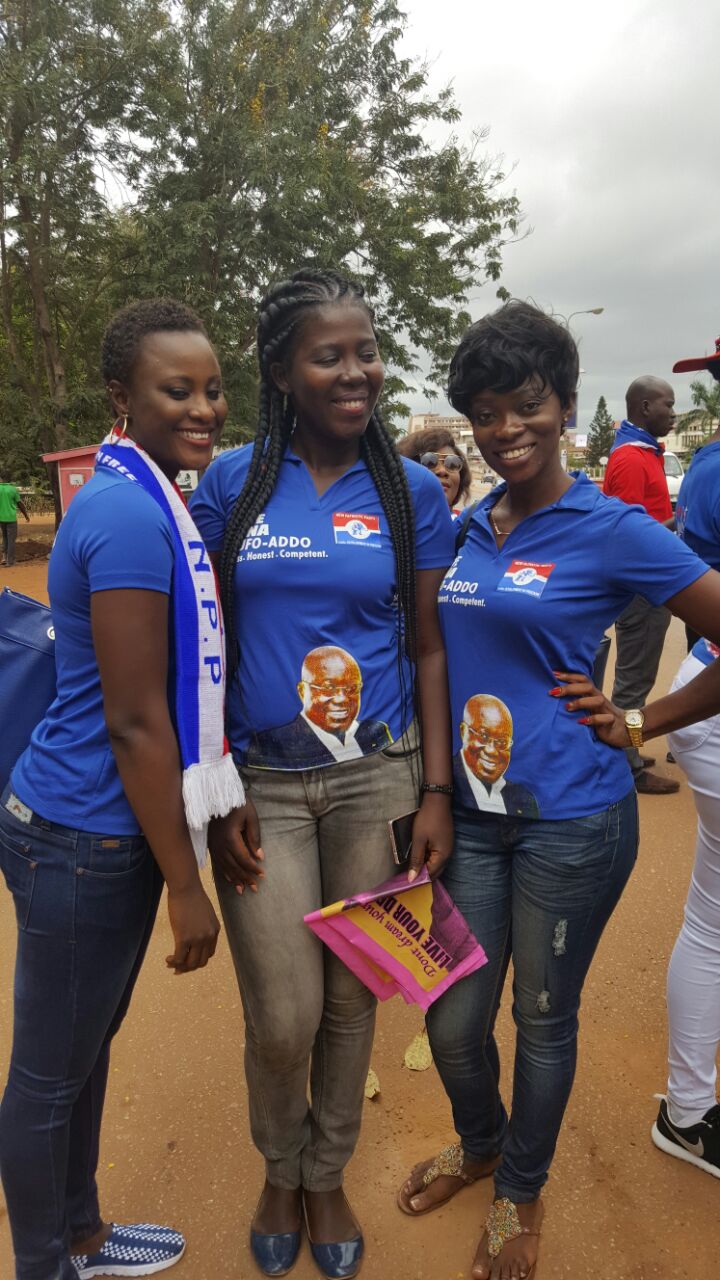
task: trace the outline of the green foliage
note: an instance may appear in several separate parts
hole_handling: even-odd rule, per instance
[[[518,233],[519,211],[516,197],[503,193],[504,174],[484,152],[481,133],[467,149],[452,134],[459,115],[450,89],[430,96],[425,67],[398,55],[404,18],[392,0],[15,0],[0,18],[2,117],[2,331],[0,335],[0,449],[21,438],[26,452],[96,439],[107,421],[95,363],[102,329],[112,309],[130,299],[159,293],[184,299],[201,312],[219,349],[231,409],[229,439],[251,436],[255,417],[254,326],[259,299],[271,281],[309,263],[343,269],[363,282],[374,305],[385,358],[393,372],[384,402],[391,415],[404,416],[405,377],[429,366],[428,393],[442,383],[450,351],[468,321],[467,298],[484,281],[500,282],[502,244]]]
[[[10,0],[0,17],[0,307],[1,319],[0,366],[5,374],[0,391],[0,446],[19,466],[42,450],[52,450],[98,434],[98,410],[87,421],[88,398],[98,400],[100,390],[95,369],[99,338],[109,310],[108,285],[122,277],[117,215],[112,209],[108,184],[122,174],[116,160],[123,135],[139,126],[147,76],[157,74],[165,63],[162,29],[168,21],[162,0]]]
[[[677,425],[679,429],[683,431],[694,428],[705,431],[705,437],[700,443],[700,448],[714,432],[720,421],[720,383],[713,380],[709,386],[698,379],[693,381],[690,388],[692,402],[696,407],[681,416]]]
[[[608,410],[605,398],[600,396],[595,413],[588,429],[588,438],[585,456],[585,464],[590,467],[601,466],[600,459],[608,456],[613,445],[615,432],[613,419]]]

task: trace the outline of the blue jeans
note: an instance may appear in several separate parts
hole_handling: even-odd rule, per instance
[[[452,1106],[455,1126],[467,1157],[483,1160],[502,1151],[502,1160],[495,1174],[496,1195],[523,1204],[535,1199],[545,1184],[574,1078],[577,1049],[578,1013],[583,984],[602,932],[622,893],[636,860],[638,837],[637,804],[634,788],[622,801],[599,813],[578,819],[538,821],[488,815],[455,814],[455,849],[442,880],[486,952],[489,963],[451,988],[428,1011],[427,1024],[434,1059]],[[499,1092],[500,1068],[494,1026],[510,958],[514,966],[513,1015],[517,1031],[512,1113],[509,1120]]]
[[[0,1109],[0,1168],[13,1238],[17,1280],[72,1280],[77,1274],[69,1259],[69,1245],[92,1236],[101,1223],[95,1174],[111,1041],[124,1018],[154,922],[163,879],[143,837],[101,836],[72,830],[33,815],[31,823],[22,822],[5,808],[9,787],[0,801],[0,867],[14,899],[18,929],[14,993],[14,1033],[8,1081]]]

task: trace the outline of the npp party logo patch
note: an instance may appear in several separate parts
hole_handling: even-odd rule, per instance
[[[555,567],[555,563],[545,564],[514,560],[506,571],[497,587],[498,591],[518,591],[536,597],[541,596],[547,584],[551,573]]]
[[[361,544],[379,547],[381,542],[380,517],[375,515],[335,512],[332,517],[335,544]]]

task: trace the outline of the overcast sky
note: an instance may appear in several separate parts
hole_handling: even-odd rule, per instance
[[[505,250],[503,282],[512,294],[563,314],[598,306],[606,308],[602,316],[575,316],[572,326],[581,348],[580,430],[586,427],[601,394],[614,417],[622,416],[625,387],[638,374],[651,373],[671,380],[679,409],[690,408],[690,375],[672,375],[675,360],[711,351],[720,332],[720,5],[717,0],[544,0],[505,0],[403,0],[408,19],[404,50],[431,62],[430,84],[436,89],[452,80],[463,118],[458,135],[467,138],[474,127],[490,126],[489,151],[504,154],[507,167],[515,166],[507,186],[518,194],[531,235]],[[487,285],[472,306],[473,319],[495,308],[494,285]],[[419,391],[413,409],[429,407]],[[444,399],[431,408],[446,411]]]

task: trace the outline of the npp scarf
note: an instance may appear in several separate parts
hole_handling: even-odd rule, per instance
[[[642,448],[650,449],[661,456],[665,450],[665,446],[661,443],[649,432],[636,426],[627,420],[624,419],[616,433],[614,443],[610,450],[610,455],[617,449],[625,445],[632,445]]]
[[[175,556],[172,590],[175,656],[175,705],[176,727],[183,770],[182,788],[186,820],[199,866],[204,866],[207,852],[207,825],[212,816],[223,816],[245,803],[244,790],[224,736],[225,668],[224,633],[216,579],[206,548],[181,495],[146,452],[133,441],[110,432],[96,454],[95,470],[107,470],[143,487],[166,513],[173,533]]]

